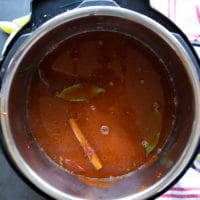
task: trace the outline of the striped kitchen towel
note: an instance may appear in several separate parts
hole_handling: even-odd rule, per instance
[[[200,42],[200,0],[150,0],[151,4],[152,7],[158,10],[173,21],[175,23],[179,26],[188,37],[190,41]]]
[[[188,38],[191,42],[195,42],[200,44],[200,0],[150,0],[151,6],[159,11],[170,19],[186,34]],[[183,177],[179,181],[178,183],[171,188],[165,193],[156,200],[170,200],[168,199],[174,200],[183,199],[196,200],[200,200],[200,154],[194,162],[193,167],[189,168]],[[198,55],[200,56],[200,47],[197,50]]]
[[[158,200],[179,199],[183,199],[200,200],[200,173],[196,170],[192,168],[190,168],[186,173],[180,180],[180,181],[169,190],[157,199]]]

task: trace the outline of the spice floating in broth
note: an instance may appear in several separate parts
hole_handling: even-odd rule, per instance
[[[92,84],[84,83],[78,83],[63,89],[60,93],[56,93],[56,96],[66,101],[75,102],[84,102],[89,100],[92,99],[100,94],[105,92],[105,89],[102,88]]]
[[[76,122],[73,118],[70,118],[69,121],[70,127],[72,128],[73,132],[75,135],[80,144],[83,149],[85,154],[88,158],[89,160],[96,170],[100,170],[102,167],[101,161],[100,160],[96,154],[93,148],[92,148],[87,140],[78,126]]]

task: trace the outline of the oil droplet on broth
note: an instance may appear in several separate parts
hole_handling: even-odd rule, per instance
[[[144,80],[142,78],[140,81],[140,84],[144,84]]]
[[[111,80],[109,83],[110,86],[114,86],[114,84]]]
[[[139,67],[138,70],[140,72],[143,70]]]
[[[103,46],[103,41],[102,40],[98,40],[100,41],[98,42],[100,46]]]

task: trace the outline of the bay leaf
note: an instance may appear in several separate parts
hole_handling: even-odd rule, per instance
[[[92,84],[84,83],[79,83],[72,85],[63,89],[61,92],[56,94],[56,96],[66,101],[75,102],[82,102],[87,101],[91,99],[92,99],[100,94],[105,92],[105,89],[102,88]]]
[[[38,69],[38,73],[40,81],[47,87],[49,87],[49,83],[46,79],[44,72],[39,68]]]
[[[152,143],[148,143],[148,142],[147,140],[147,144],[145,148],[147,157],[156,147],[159,141],[160,136],[160,132],[158,132],[155,136],[155,137]]]

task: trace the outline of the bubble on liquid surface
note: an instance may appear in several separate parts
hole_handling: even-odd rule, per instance
[[[159,102],[158,101],[154,101],[152,105],[154,111],[159,111],[161,106]]]
[[[158,154],[161,153],[162,149],[160,148],[158,148],[157,152]]]
[[[147,148],[148,146],[148,142],[145,140],[144,139],[141,143],[144,148]]]
[[[178,103],[177,98],[174,98],[174,104],[176,107]]]
[[[96,107],[93,105],[91,105],[90,108],[92,111],[96,110]]]
[[[109,127],[106,125],[102,125],[100,129],[101,134],[106,135],[110,134],[109,133]]]

